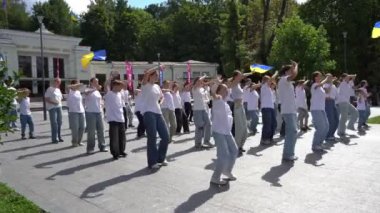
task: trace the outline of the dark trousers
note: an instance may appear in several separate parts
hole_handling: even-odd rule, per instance
[[[185,102],[184,105],[185,111],[187,118],[188,121],[192,121],[193,116],[193,112],[192,107],[190,102]]]
[[[128,127],[128,121],[127,112],[127,108],[125,107],[123,107],[123,115],[125,122],[124,121],[125,127],[125,131]]]
[[[115,157],[120,157],[118,156],[124,153],[125,153],[126,138],[125,133],[125,123],[111,121],[110,123],[109,121],[109,130],[110,146],[111,154]]]
[[[177,124],[176,133],[180,133],[182,128],[184,132],[189,132],[189,125],[186,114],[185,113],[182,108],[176,108],[175,111],[176,120]]]
[[[232,101],[228,101],[227,103],[229,106],[232,113],[233,118],[234,116],[234,102]],[[231,129],[231,132],[234,137],[235,135],[235,127],[234,123],[235,123],[234,121]]]
[[[285,135],[285,122],[283,118],[282,119],[282,115],[281,117],[282,121],[280,132],[280,136],[284,137]],[[281,105],[281,104],[278,104],[278,110],[281,115]]]
[[[145,132],[145,128],[143,116],[140,111],[136,111],[138,112],[135,112],[135,114],[138,119],[139,123],[137,129],[137,137],[141,137],[143,136]]]
[[[275,131],[276,123],[276,119],[275,110],[272,108],[262,108],[262,124],[263,122],[262,131],[262,135],[261,140],[272,140]]]

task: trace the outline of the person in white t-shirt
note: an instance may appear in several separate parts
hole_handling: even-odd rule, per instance
[[[95,132],[96,132],[98,143],[98,147],[101,152],[107,152],[108,150],[106,146],[104,135],[103,111],[104,104],[102,96],[99,91],[101,87],[97,78],[90,78],[90,87],[85,90],[85,116],[86,120],[87,138],[87,154],[94,154],[95,142]]]
[[[135,114],[139,122],[138,126],[137,127],[137,138],[140,138],[145,136],[145,127],[142,113],[141,112],[142,108],[144,103],[142,102],[141,91],[141,85],[139,85],[135,91]]]
[[[228,94],[228,87],[224,84],[220,84],[217,89],[214,95],[213,110],[212,124],[213,138],[214,138],[217,151],[217,158],[214,172],[211,178],[211,183],[218,185],[226,185],[229,181],[233,181],[237,179],[232,173],[233,168],[238,154],[238,149],[235,141],[232,135],[231,131],[233,120],[232,113],[226,101]],[[221,179],[222,174],[227,177],[225,179]]]
[[[61,81],[58,77],[54,81],[53,85],[50,86],[46,91],[44,96],[45,98],[46,103],[46,107],[49,113],[49,116],[52,134],[52,143],[56,144],[56,143],[60,142],[64,142],[61,136],[62,114],[62,101],[63,97],[60,88]]]
[[[186,81],[184,84],[181,94],[180,94],[183,104],[186,115],[189,122],[192,122],[193,116],[192,106],[191,101],[191,88],[192,86],[190,82]]]
[[[172,92],[170,89],[172,83],[166,80],[163,83],[162,91],[163,95],[163,99],[161,103],[161,110],[167,126],[169,131],[169,143],[173,142],[173,135],[175,134],[177,127],[176,117],[175,113],[175,109]]]
[[[335,85],[334,86],[334,81],[337,79],[334,77],[329,73],[325,75],[328,77],[331,76],[323,86],[326,93],[326,98],[325,107],[326,115],[328,119],[329,123],[329,130],[327,134],[327,138],[326,140],[330,142],[335,142],[335,133],[338,127],[339,121],[339,116],[336,105],[337,89]]]
[[[214,146],[210,143],[211,131],[211,123],[209,114],[208,97],[207,92],[204,88],[204,80],[206,76],[202,76],[204,77],[199,77],[195,78],[193,85],[192,91],[194,102],[193,111],[193,115],[195,127],[195,148],[202,148],[202,139],[204,140],[203,145],[209,147]]]
[[[168,147],[169,139],[169,134],[168,129],[162,114],[161,108],[159,103],[163,97],[162,91],[159,86],[155,83],[158,79],[158,67],[156,67],[145,71],[144,76],[142,83],[142,90],[141,94],[143,106],[142,107],[142,112],[144,120],[144,124],[146,128],[147,138],[147,152],[148,168],[153,169],[158,169],[162,166],[167,166],[166,156]],[[157,146],[157,132],[161,140]]]
[[[183,132],[186,134],[190,133],[189,126],[189,125],[185,111],[183,110],[182,101],[179,92],[179,86],[177,82],[173,82],[172,89],[172,93],[175,110],[175,115],[177,124],[176,133],[176,134],[180,134],[181,133],[181,129],[183,128]]]
[[[284,161],[288,161],[292,162],[298,159],[298,157],[296,157],[294,152],[297,139],[297,110],[295,98],[295,94],[294,87],[292,82],[296,77],[298,73],[298,64],[292,61],[292,64],[283,66],[280,71],[280,79],[278,83],[279,98],[281,103],[281,112],[283,119],[285,123],[285,139],[283,152],[282,159]]]
[[[249,128],[251,135],[255,135],[257,132],[257,127],[259,119],[259,95],[257,91],[257,89],[262,85],[260,84],[251,83],[248,87],[249,92],[247,95],[247,110],[248,116],[250,120]]]
[[[305,89],[305,85],[306,85],[308,81],[303,80],[299,80],[298,82],[297,80],[297,85],[295,90],[296,102],[297,109],[298,113],[298,117],[299,127],[301,131],[306,132],[308,129],[309,131],[308,122],[308,116],[309,118],[308,110],[306,94]]]
[[[26,139],[25,135],[26,125],[28,125],[29,129],[29,138],[31,139],[35,139],[34,134],[34,123],[32,118],[32,114],[30,108],[30,98],[28,97],[30,93],[30,90],[26,88],[21,88],[23,89],[18,90],[18,94],[19,98],[18,99],[20,107],[20,116],[21,130],[21,134],[22,140]]]
[[[345,73],[341,75],[342,80],[338,88],[338,92],[337,101],[339,109],[340,115],[340,117],[338,129],[338,135],[341,137],[345,137],[346,133],[346,128],[353,130],[355,130],[354,125],[354,124],[357,120],[358,116],[358,113],[356,109],[350,102],[350,96],[354,96],[353,81],[356,77],[356,75],[349,75]],[[350,116],[349,122],[346,127],[346,125],[347,121]]]
[[[365,105],[366,109],[365,111],[366,111],[364,119],[363,127],[368,129],[369,128],[369,124],[368,126],[367,122],[371,113],[370,106],[370,102],[369,98],[372,94],[367,91],[368,83],[366,80],[362,80],[360,83],[360,87],[359,89],[362,93],[364,97],[365,101]]]
[[[136,127],[133,124],[133,120],[132,103],[132,96],[130,94],[128,83],[128,81],[124,81],[124,85],[125,84],[123,92],[124,92],[124,97],[126,113],[126,117],[128,126],[127,127],[131,128]]]
[[[327,76],[322,82],[322,76],[321,72],[317,71],[312,74],[312,85],[310,89],[311,93],[311,99],[310,103],[311,103],[310,109],[312,117],[312,121],[315,128],[315,130],[312,145],[312,152],[322,152],[325,148],[323,142],[327,139],[327,135],[329,130],[329,122],[325,111],[325,107],[326,93],[322,86],[333,79],[331,75]]]
[[[85,127],[85,118],[83,102],[82,96],[80,90],[79,90],[82,85],[77,80],[73,80],[72,82],[71,80],[71,85],[67,86],[70,88],[70,92],[67,98],[67,103],[69,114],[69,119],[70,127],[72,135],[72,146],[75,147],[79,146],[83,146],[82,139]]]
[[[243,104],[246,115],[247,122],[249,119],[249,114],[247,113],[248,111],[248,97],[251,91],[250,87],[252,83],[252,80],[250,78],[246,78],[244,83],[243,90],[244,94],[243,92]]]
[[[366,80],[362,80],[360,83],[360,88],[357,90],[358,94],[358,98],[357,109],[359,113],[358,127],[358,131],[362,132],[366,130],[363,128],[368,128],[368,125],[366,124],[370,114],[370,107],[368,99],[369,98],[371,94],[367,92],[366,86],[367,88],[368,84]]]
[[[118,160],[120,156],[121,157],[126,157],[127,155],[125,151],[126,140],[125,129],[125,119],[123,113],[123,95],[121,92],[124,86],[123,82],[119,80],[113,80],[111,83],[111,90],[107,92],[105,96],[104,95],[107,122],[109,123],[109,130],[110,146],[111,154],[114,160]]]
[[[263,145],[268,145],[272,143],[273,141],[273,136],[274,136],[277,124],[275,111],[274,106],[275,108],[275,99],[274,92],[276,92],[271,89],[273,79],[275,79],[278,73],[277,72],[271,77],[270,77],[266,75],[262,78],[262,83],[260,91],[261,106],[262,118],[262,124],[263,122],[262,129],[261,141],[260,144]]]

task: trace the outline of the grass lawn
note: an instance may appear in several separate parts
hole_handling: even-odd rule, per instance
[[[2,183],[0,183],[0,213],[31,213],[39,213],[44,212],[44,211],[30,201],[25,198],[13,190]]]
[[[373,117],[368,120],[368,123],[373,124],[380,124],[380,116],[375,116],[377,117]]]

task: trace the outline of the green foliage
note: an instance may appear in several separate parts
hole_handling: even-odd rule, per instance
[[[24,213],[37,213],[44,212],[44,211],[34,204],[2,183],[0,183],[0,212],[7,213],[23,212]]]
[[[311,73],[317,70],[324,71],[332,71],[335,67],[335,61],[330,60],[330,45],[327,40],[326,33],[323,27],[316,28],[311,25],[304,23],[298,16],[294,16],[285,20],[285,21],[276,31],[276,37],[270,55],[270,63],[274,65],[278,68],[292,60],[300,62],[299,69],[299,76],[310,76]]]
[[[380,116],[375,116],[377,117],[373,117],[368,120],[368,123],[373,124],[380,124]]]
[[[26,5],[24,1],[22,0],[8,0],[6,11],[2,9],[0,11],[0,28],[7,28],[17,30],[23,30],[27,31],[31,30],[31,21],[29,15],[26,10]],[[7,11],[7,15],[6,17],[6,13]]]

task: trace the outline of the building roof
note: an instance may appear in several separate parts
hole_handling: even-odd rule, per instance
[[[208,65],[213,66],[211,65],[218,66],[218,64],[216,63],[212,63],[199,61],[189,60],[191,61],[179,62],[165,61],[161,61],[160,64],[164,65],[168,65],[168,66],[172,65],[179,66],[186,66],[188,62],[189,63],[192,65]],[[149,65],[153,66],[158,64],[158,61],[151,62],[145,61],[132,61],[131,63],[134,65]],[[126,63],[122,61],[113,61],[108,64],[112,65],[111,64],[115,66],[122,66]],[[98,65],[103,64],[107,64],[107,62],[101,61],[92,61],[91,64]]]
[[[5,29],[0,29],[0,38],[6,39],[10,39],[14,36],[24,36],[39,39],[40,36],[39,29],[34,32],[24,31],[15,30]],[[69,36],[59,35],[53,33],[49,31],[43,26],[42,30],[43,36],[44,34],[44,39],[56,40],[69,41],[77,44],[78,46],[82,39],[82,38],[73,37]]]

